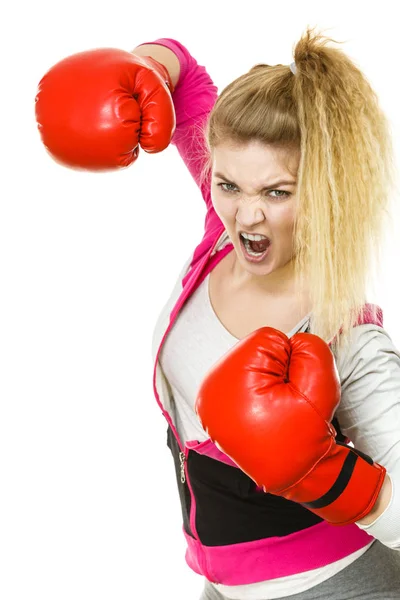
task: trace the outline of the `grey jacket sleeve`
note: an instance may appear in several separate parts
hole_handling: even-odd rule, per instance
[[[351,441],[355,447],[370,456],[376,462],[385,467],[392,483],[392,498],[386,510],[371,525],[356,524],[388,547],[400,551],[400,353],[395,347],[388,333],[379,326],[366,324],[353,328],[351,348],[344,353],[335,356],[341,383],[341,401],[336,414],[342,431]]]

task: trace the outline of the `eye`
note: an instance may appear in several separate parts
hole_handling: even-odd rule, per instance
[[[278,198],[285,197],[287,197],[291,194],[290,193],[283,190],[270,190],[270,192],[277,192],[279,194],[283,194],[283,196],[275,196]]]
[[[230,186],[234,188],[237,187],[233,184],[229,183],[220,183],[216,185],[221,188],[224,193],[234,193],[234,190],[228,189],[226,189],[222,186]],[[269,193],[274,192],[283,195],[273,196],[271,197],[275,198],[282,198],[290,196],[290,192],[288,192],[281,190],[269,190]]]
[[[224,192],[228,192],[228,193],[234,190],[227,190],[222,186],[229,186],[236,187],[232,184],[228,183],[221,183],[217,184],[219,188],[220,186],[221,188]]]

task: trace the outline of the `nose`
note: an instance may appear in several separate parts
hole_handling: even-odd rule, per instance
[[[260,223],[265,220],[265,216],[258,200],[251,201],[247,201],[240,203],[237,212],[236,219],[239,224],[245,228],[250,228]]]

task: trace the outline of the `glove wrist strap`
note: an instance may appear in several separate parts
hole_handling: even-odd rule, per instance
[[[286,498],[299,503],[333,525],[346,525],[357,521],[365,517],[372,509],[377,500],[386,475],[386,469],[372,460],[369,456],[341,442],[336,442],[331,452],[321,460],[311,472],[303,480],[283,494]]]

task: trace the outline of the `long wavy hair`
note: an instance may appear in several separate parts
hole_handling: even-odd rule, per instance
[[[310,331],[338,349],[347,346],[352,328],[358,321],[366,302],[366,287],[374,265],[379,266],[382,240],[384,236],[390,196],[395,187],[394,156],[389,122],[379,104],[378,98],[364,74],[341,50],[328,46],[327,42],[341,43],[324,36],[308,26],[294,48],[295,76],[287,65],[257,64],[223,89],[203,126],[205,163],[201,178],[202,183],[211,178],[213,151],[220,143],[244,144],[253,140],[277,147],[300,150],[300,160],[297,174],[296,213],[293,237],[293,264],[299,303],[303,296],[303,286],[306,282],[312,310]]]

